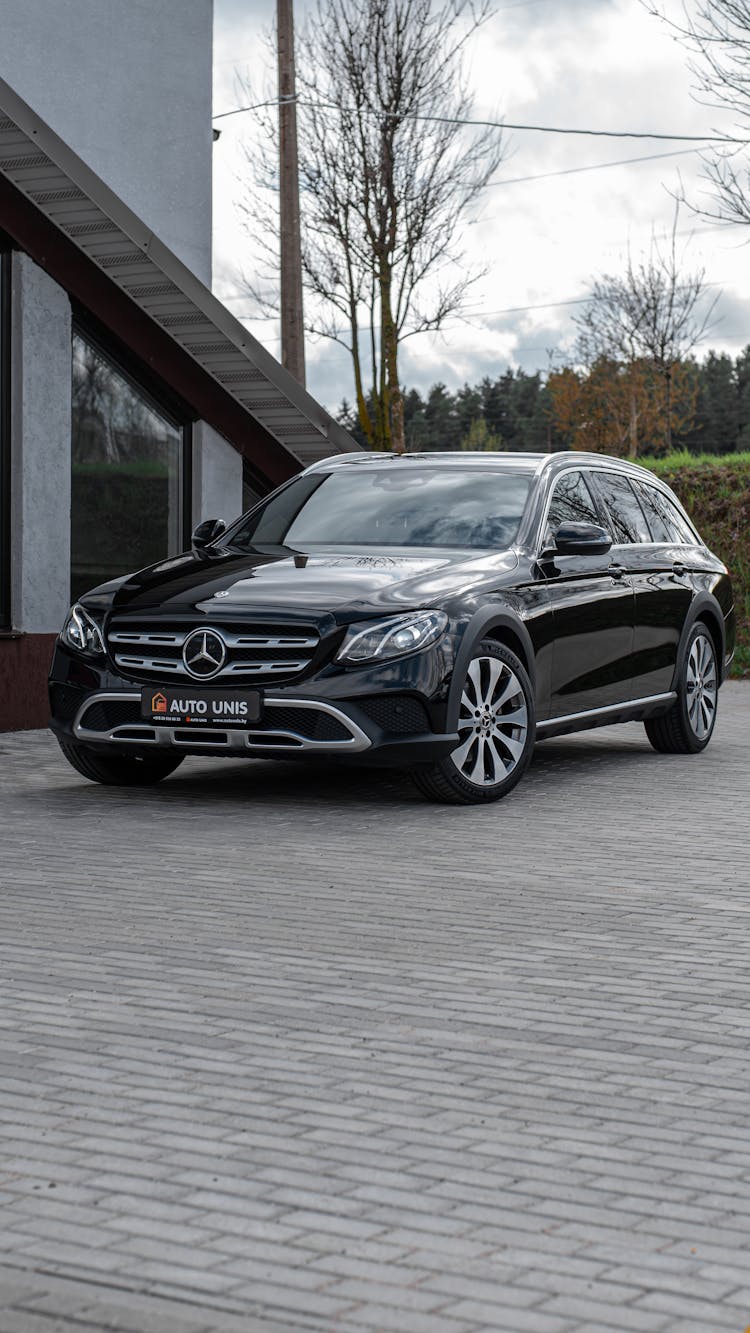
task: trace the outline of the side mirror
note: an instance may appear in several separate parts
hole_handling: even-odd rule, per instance
[[[207,519],[199,524],[192,533],[191,542],[193,550],[197,553],[202,551],[222,534],[226,529],[226,522],[222,519]]]
[[[562,523],[554,535],[554,551],[549,555],[604,555],[611,549],[612,539],[606,529],[598,525],[580,522]]]

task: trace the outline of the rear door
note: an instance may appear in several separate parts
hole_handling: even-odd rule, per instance
[[[639,591],[640,604],[636,610],[636,651],[641,694],[646,695],[667,692],[671,689],[680,637],[694,593],[692,578],[700,563],[700,545],[689,524],[664,492],[647,482],[634,479],[632,483],[649,526],[652,543],[641,548],[644,569],[647,573],[647,587]]]

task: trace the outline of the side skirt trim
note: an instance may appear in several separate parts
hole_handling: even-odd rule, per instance
[[[674,702],[677,696],[673,691],[665,693],[629,700],[620,703],[599,708],[590,709],[571,714],[558,716],[538,722],[536,729],[538,733],[550,728],[592,719],[600,718],[632,711],[636,712],[643,708],[648,706]]]

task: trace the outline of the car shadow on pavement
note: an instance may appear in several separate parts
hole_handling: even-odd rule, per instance
[[[150,788],[98,787],[74,776],[60,758],[62,781],[37,788],[38,795],[79,808],[90,808],[93,802],[127,802],[128,808],[178,807],[186,802],[199,803],[202,809],[229,805],[246,806],[248,802],[278,807],[282,804],[314,806],[421,806],[426,810],[439,808],[425,801],[404,772],[322,762],[212,760],[190,757],[170,778]],[[558,782],[563,770],[568,794],[579,777],[582,782],[596,768],[598,780],[616,779],[635,766],[649,766],[659,761],[637,723],[632,729],[560,738],[539,743],[518,795]]]

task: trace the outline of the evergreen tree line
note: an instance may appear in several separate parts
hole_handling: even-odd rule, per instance
[[[495,379],[486,377],[474,387],[467,384],[452,394],[441,382],[433,386],[424,398],[416,388],[404,393],[404,429],[407,452],[469,449],[543,452],[575,447],[574,433],[563,420],[545,375],[509,368]],[[680,366],[692,388],[690,408],[673,432],[673,449],[696,453],[727,454],[750,449],[750,345],[735,359],[724,353],[709,352],[702,362],[691,360]],[[363,447],[368,447],[354,410],[344,400],[338,417]],[[663,447],[660,434],[654,433],[654,439],[643,438],[638,452],[643,455],[659,454]],[[621,452],[612,440],[604,445],[613,453]]]

